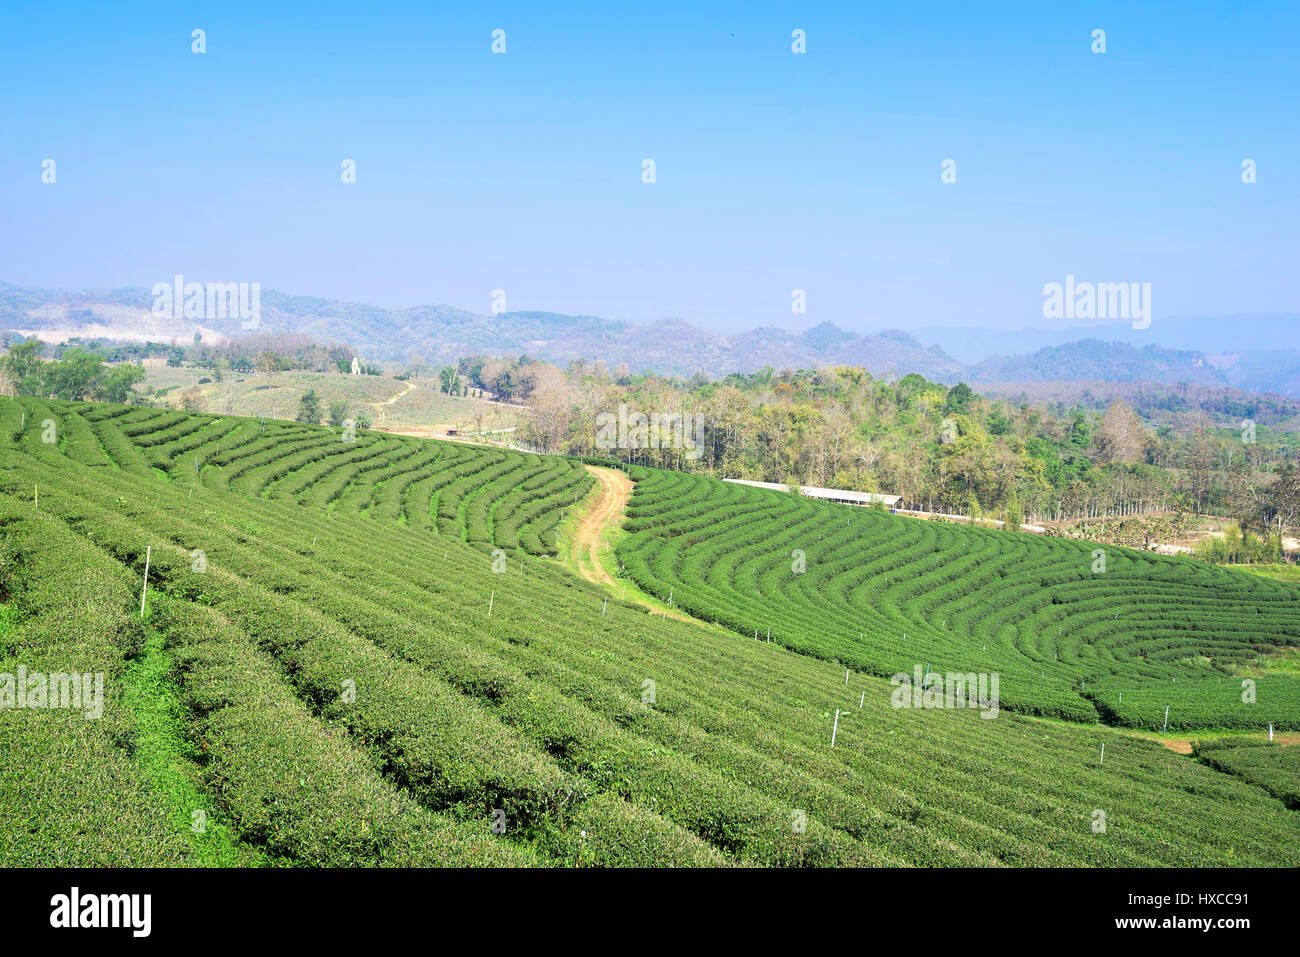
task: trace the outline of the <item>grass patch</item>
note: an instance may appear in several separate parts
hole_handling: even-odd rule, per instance
[[[10,637],[13,633],[16,627],[18,620],[18,610],[15,604],[10,603],[0,604],[0,640],[4,640]]]
[[[124,704],[134,712],[136,720],[135,757],[149,785],[166,798],[173,826],[187,837],[195,851],[200,865],[210,867],[248,866],[271,863],[255,849],[240,845],[225,827],[215,820],[209,802],[201,795],[194,778],[201,755],[185,735],[177,688],[171,678],[172,661],[162,636],[151,629],[148,633],[142,654],[129,664],[124,676]]]
[[[9,652],[9,641],[16,631],[19,621],[19,613],[16,604],[3,602],[0,606],[0,656],[7,656]]]
[[[1300,564],[1282,563],[1284,564],[1240,564],[1227,566],[1265,577],[1295,584],[1300,584]]]

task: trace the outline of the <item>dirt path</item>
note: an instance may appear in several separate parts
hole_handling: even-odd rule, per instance
[[[721,629],[728,637],[736,637],[733,633],[713,624],[697,620],[642,593],[633,586],[632,594],[627,593],[626,584],[617,582],[599,559],[599,550],[605,546],[606,537],[616,528],[632,492],[633,482],[623,471],[586,464],[587,469],[597,481],[597,485],[579,508],[584,509],[573,532],[568,556],[575,571],[586,580],[604,587],[613,595],[631,600],[649,609],[652,614],[663,614],[676,620],[692,622],[703,627]],[[1194,738],[1162,735],[1141,730],[1098,725],[1127,736],[1144,738],[1158,742],[1176,753],[1190,755]],[[1300,744],[1300,732],[1287,732],[1275,734],[1275,741],[1284,746]],[[1221,735],[1210,734],[1202,737],[1207,740]]]
[[[567,560],[581,577],[603,587],[614,597],[643,606],[651,613],[712,628],[717,627],[697,620],[644,593],[628,580],[616,581],[600,558],[608,536],[615,531],[634,486],[631,480],[623,471],[588,465],[587,469],[597,480],[597,485],[580,507],[577,526],[570,535]]]
[[[377,413],[377,426],[383,423],[385,419],[384,406],[390,405],[403,396],[408,394],[416,388],[415,381],[407,381],[405,390],[395,394],[382,402],[372,403]]]
[[[592,509],[582,520],[574,534],[572,554],[575,568],[584,579],[595,583],[613,587],[614,579],[598,560],[597,551],[603,544],[603,537],[622,514],[634,485],[626,474],[618,470],[587,465],[587,469],[598,481],[598,496]]]
[[[1229,736],[1210,734],[1197,737],[1177,737],[1157,736],[1153,734],[1137,734],[1133,736],[1144,737],[1157,741],[1172,751],[1184,755],[1192,754],[1192,745],[1195,740],[1209,741],[1225,737],[1239,737],[1235,735]],[[1290,732],[1286,733],[1274,733],[1274,743],[1284,746],[1293,746],[1300,742],[1300,733]],[[1254,739],[1267,738],[1266,732],[1255,735],[1246,735],[1240,736]]]

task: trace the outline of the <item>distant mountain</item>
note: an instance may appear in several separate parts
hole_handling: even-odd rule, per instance
[[[1184,382],[1191,384],[1225,386],[1229,384],[1226,376],[1212,365],[1202,353],[1148,345],[1138,349],[1128,344],[1087,339],[1041,349],[1029,355],[990,358],[967,368],[964,375],[970,383],[987,382],[1100,381],[1133,382],[1141,381],[1169,384]]]
[[[301,333],[321,341],[347,342],[366,360],[451,362],[467,354],[528,355],[562,365],[576,358],[605,361],[606,366],[687,376],[699,372],[715,376],[736,372],[843,364],[861,366],[873,374],[898,377],[914,372],[940,382],[998,383],[1087,382],[1187,384],[1300,396],[1300,317],[1287,315],[1157,321],[1143,331],[1124,324],[1067,329],[991,330],[933,326],[915,334],[890,329],[861,336],[826,322],[801,332],[767,326],[729,335],[713,333],[675,317],[647,324],[534,310],[486,316],[443,304],[391,309],[356,302],[288,295],[267,289],[261,293],[261,333]],[[153,316],[151,292],[141,289],[75,291],[27,289],[0,282],[0,328],[57,342],[72,338],[189,343],[197,331],[207,343],[220,343],[246,334],[237,318],[192,320]]]
[[[48,342],[63,342],[71,338],[142,342],[149,341],[190,343],[197,330],[209,343],[220,344],[228,337],[210,325],[189,320],[154,316],[151,309],[152,299],[144,289],[89,291],[37,290],[0,283],[0,331],[17,332],[26,337],[34,336]]]
[[[562,364],[577,358],[600,359],[612,368],[625,363],[631,370],[687,375],[700,371],[713,375],[755,371],[767,365],[777,368],[841,364],[861,365],[876,375],[918,373],[943,382],[960,374],[962,366],[936,347],[927,349],[906,332],[890,331],[868,336],[846,332],[828,322],[800,333],[763,327],[728,338],[674,318],[644,324],[529,310],[486,316],[440,304],[393,310],[359,303],[289,295],[262,290],[259,332],[304,334],[322,341],[347,342],[368,360],[403,361],[417,356],[432,362],[449,362],[470,353],[529,355]],[[197,330],[210,342],[243,335],[239,318],[194,321],[155,318],[150,311],[153,296],[144,289],[76,292],[12,288],[0,288],[0,327],[51,341],[65,341],[70,337],[189,342]]]
[[[1273,350],[1261,350],[1209,356],[1206,360],[1222,373],[1229,383],[1235,387],[1260,392],[1272,392],[1300,397],[1300,350],[1288,349]]]
[[[1204,317],[1173,317],[1155,320],[1146,329],[1134,329],[1130,323],[1122,322],[1087,326],[1076,324],[1067,326],[1023,328],[1012,330],[940,325],[920,327],[912,332],[923,343],[940,343],[945,352],[964,364],[976,363],[996,355],[1021,354],[1086,339],[1125,343],[1137,347],[1154,344],[1168,348],[1198,351],[1208,355],[1271,350],[1300,350],[1300,314],[1277,314]]]

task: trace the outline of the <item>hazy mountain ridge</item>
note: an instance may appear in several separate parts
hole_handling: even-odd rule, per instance
[[[485,315],[446,305],[425,305],[399,309],[263,290],[259,332],[300,332],[318,340],[350,343],[366,360],[451,362],[467,354],[526,354],[562,365],[576,358],[604,361],[609,366],[687,376],[701,371],[711,375],[825,365],[857,365],[876,375],[902,376],[913,371],[939,382],[1037,383],[1056,381],[1187,383],[1300,396],[1300,350],[1300,317],[1272,316],[1156,321],[1150,329],[1134,330],[1129,324],[1007,331],[934,326],[910,333],[893,329],[858,335],[827,321],[801,332],[764,326],[729,335],[714,333],[675,317],[644,323],[541,311],[524,311]],[[137,288],[102,290],[41,290],[0,283],[0,328],[61,342],[70,337],[189,342],[197,330],[209,342],[243,334],[239,318],[192,320],[153,316],[151,291]],[[1265,342],[1270,348],[1207,350],[1178,343],[1243,345]],[[984,354],[979,361],[960,362],[945,349],[950,340],[957,355]],[[1006,347],[1006,355],[987,355],[992,346]]]
[[[1098,339],[1085,339],[1063,345],[1046,347],[1026,356],[994,357],[967,367],[965,375],[972,382],[998,382],[1085,381],[1089,380],[1144,381],[1163,383],[1187,382],[1192,384],[1228,386],[1228,378],[1206,360],[1203,354],[1195,351],[1170,349],[1154,344],[1136,348],[1126,343],[1104,342]]]
[[[510,312],[488,316],[444,305],[389,309],[355,302],[293,296],[266,289],[261,294],[260,332],[301,332],[319,340],[351,343],[367,360],[400,361],[417,356],[433,362],[449,362],[469,353],[524,354],[562,364],[577,358],[600,359],[612,367],[625,363],[633,371],[651,370],[668,374],[751,372],[768,365],[779,368],[829,364],[863,365],[875,374],[919,373],[941,381],[959,374],[962,367],[939,349],[927,348],[905,332],[892,331],[864,337],[825,323],[801,333],[763,327],[727,337],[674,318],[644,324],[539,311]],[[77,291],[0,288],[0,328],[65,339],[78,325],[93,327],[96,335],[110,338],[107,328],[115,328],[120,338],[139,340],[142,329],[156,330],[159,320],[151,314],[152,297],[147,290]],[[235,338],[243,332],[238,318],[182,321],[171,336],[188,342],[196,328]],[[81,310],[81,323],[49,314],[50,306]]]
[[[1300,315],[1288,313],[1262,315],[1237,315],[1206,317],[1171,317],[1155,320],[1146,328],[1134,329],[1129,321],[1085,325],[1078,322],[1056,327],[1027,327],[1010,330],[963,326],[935,325],[919,327],[913,333],[922,343],[941,343],[946,352],[964,364],[973,364],[998,355],[1024,354],[1085,339],[1097,339],[1140,347],[1154,343],[1168,348],[1196,351],[1209,355],[1274,350],[1300,350]]]

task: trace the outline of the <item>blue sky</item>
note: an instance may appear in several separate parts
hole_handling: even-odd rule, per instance
[[[44,287],[148,286],[179,273],[194,281],[258,281],[266,288],[397,306],[439,302],[487,313],[493,288],[506,290],[507,306],[645,320],[676,316],[722,331],[769,324],[798,330],[828,319],[853,330],[930,325],[1044,326],[1042,286],[1072,273],[1081,280],[1151,282],[1154,316],[1300,312],[1295,272],[1300,215],[1300,13],[1295,3],[579,4],[44,4],[8,2],[0,38],[0,280]],[[791,314],[793,288],[807,290],[808,313]],[[1258,183],[1241,184],[1242,159],[1256,160]],[[807,54],[791,53],[793,29],[807,31]],[[191,53],[192,29],[206,30],[207,53]],[[341,183],[342,160],[356,160],[357,184]],[[491,32],[505,29],[507,53],[491,54]],[[43,159],[57,161],[57,183],[41,183]],[[1091,53],[1091,32],[1105,29],[1107,53]],[[644,158],[656,161],[657,183],[640,182]],[[955,160],[957,183],[941,183],[941,162]]]

